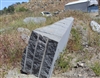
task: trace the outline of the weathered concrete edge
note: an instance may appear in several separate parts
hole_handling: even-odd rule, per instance
[[[60,41],[60,43],[58,43],[57,49],[55,53],[56,53],[54,57],[54,59],[49,73],[50,73],[48,78],[50,78],[52,74],[54,67],[55,61],[56,63],[57,58],[59,58],[60,53],[64,50],[67,44],[69,38],[68,38],[70,34],[71,29],[73,24],[74,18],[71,17],[71,21],[70,19],[71,23],[67,30],[66,29],[66,33],[65,33]],[[61,43],[63,42],[61,41],[66,41],[66,42]],[[60,48],[62,49],[60,50],[59,48]],[[64,45],[62,44],[64,43]],[[62,48],[60,47],[62,46]],[[66,39],[67,39],[68,40],[66,40]],[[64,47],[64,48],[63,49],[63,47]],[[60,45],[61,45],[61,46],[60,46]]]

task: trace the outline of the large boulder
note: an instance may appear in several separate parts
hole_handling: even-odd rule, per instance
[[[23,21],[28,24],[29,23],[36,23],[37,24],[42,23],[46,21],[46,18],[44,17],[28,17],[23,20]]]

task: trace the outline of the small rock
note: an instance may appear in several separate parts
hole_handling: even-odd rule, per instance
[[[90,25],[93,31],[95,31],[99,33],[100,33],[100,26],[97,22],[93,21],[91,21]]]
[[[96,48],[90,47],[86,47],[82,50],[85,52],[86,51],[90,52],[94,52],[94,53],[98,50]]]
[[[78,62],[77,65],[79,67],[85,67],[85,63],[81,62]]]
[[[82,77],[82,74],[78,74],[78,77]]]
[[[27,45],[30,37],[30,36],[27,35],[23,33],[22,32],[21,37],[25,42]]]

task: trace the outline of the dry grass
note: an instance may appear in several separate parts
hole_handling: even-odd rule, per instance
[[[34,13],[30,13],[26,12],[17,13],[10,15],[6,15],[0,16],[0,22],[2,22],[2,26],[1,24],[0,28],[2,28],[10,26],[14,28],[8,31],[4,33],[6,34],[2,34],[1,32],[0,39],[0,49],[1,47],[0,53],[4,53],[0,55],[4,55],[2,57],[6,59],[7,60],[2,61],[4,62],[0,64],[2,64],[5,63],[3,64],[10,62],[8,61],[14,62],[15,60],[18,61],[20,59],[21,59],[21,54],[25,45],[23,45],[24,44],[22,40],[21,42],[21,40],[18,33],[16,33],[16,29],[19,27],[24,27],[30,29],[31,31],[39,27],[40,27],[52,24],[53,23],[64,18],[71,16],[75,18],[74,25],[74,27],[77,23],[80,24],[84,25],[84,24],[89,27],[89,21],[91,20],[88,15],[88,14],[82,12],[72,11],[67,11],[69,12],[64,12],[59,14],[56,16],[50,17],[52,18],[47,18],[47,21],[45,23],[37,24],[29,23],[31,24],[25,24],[24,25],[23,20],[25,17],[36,16],[40,16],[37,14],[38,15],[34,15]],[[73,42],[74,43],[69,43],[69,44],[73,49],[73,50],[77,49],[78,50],[81,48],[77,46],[77,47],[74,46],[79,45],[80,47],[79,42],[75,43],[75,39]],[[79,38],[79,33],[75,31],[72,31],[72,34],[76,36],[75,38],[79,39],[77,41],[79,41],[80,37]],[[15,58],[17,57],[20,57],[19,59]],[[79,23],[80,19],[82,22]],[[88,18],[88,19],[85,18],[89,17]],[[17,55],[17,56],[14,55],[18,54]],[[74,34],[75,33],[77,34]],[[22,41],[22,44],[21,43]]]
[[[0,35],[0,66],[4,65],[5,63],[5,65],[10,64],[14,66],[15,65],[19,62],[20,62],[20,59],[22,55],[22,52],[25,46],[24,42],[20,39],[20,37],[18,33],[13,32],[9,34],[4,34]]]

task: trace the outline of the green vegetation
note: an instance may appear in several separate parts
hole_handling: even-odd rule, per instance
[[[75,51],[80,50],[82,49],[81,42],[81,36],[78,30],[77,30],[73,28],[72,28],[71,32],[72,36],[72,38],[73,39],[69,40],[68,47],[70,50],[77,50]]]
[[[61,52],[59,59],[57,61],[57,67],[55,68],[58,68],[60,72],[65,72],[71,68],[72,67],[70,63],[70,62],[72,59],[72,57],[65,55],[67,54],[67,50],[65,50],[62,54]]]
[[[22,12],[27,11],[29,10],[23,7],[18,7],[14,10],[17,12]]]
[[[93,71],[94,71],[97,76],[100,76],[100,63],[98,62],[97,62],[91,67]]]
[[[9,6],[7,7],[9,8],[6,7],[5,6],[3,10],[0,10],[0,15],[6,14],[10,13],[11,14],[15,12],[22,12],[27,11],[29,10],[23,7],[16,7],[14,6],[15,4]],[[19,5],[22,3],[18,2],[16,4],[17,5],[21,6]]]
[[[14,13],[14,7],[15,6],[11,5],[9,6],[7,7],[9,8],[4,7],[4,9],[0,11],[1,16],[3,14]]]

